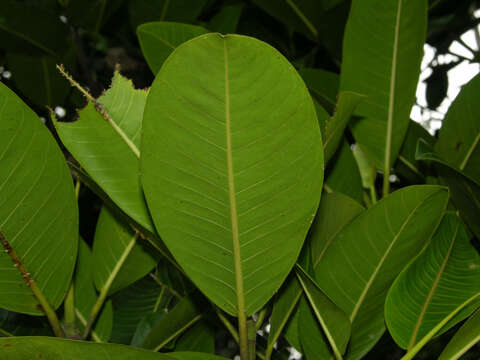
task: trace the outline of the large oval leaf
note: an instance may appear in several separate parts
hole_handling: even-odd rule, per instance
[[[360,359],[375,343],[384,331],[383,305],[389,287],[406,264],[421,250],[432,235],[442,216],[448,199],[448,193],[445,188],[436,186],[410,186],[397,191],[386,197],[361,214],[339,233],[328,248],[315,270],[317,282],[324,292],[349,316],[352,323],[352,334],[348,355],[348,359]]]
[[[419,258],[405,269],[396,280],[389,291],[385,305],[385,320],[390,333],[396,342],[404,349],[410,349],[432,329],[453,311],[471,297],[480,292],[480,257],[470,243],[467,235],[457,216],[453,214],[447,214],[442,221],[432,241]],[[446,326],[442,328],[442,332],[459,322],[473,311],[478,301],[464,309]]]
[[[340,87],[342,91],[349,90],[366,95],[367,99],[359,104],[356,113],[364,118],[352,124],[353,135],[378,168],[388,173],[400,149],[408,126],[410,111],[415,98],[415,91],[418,80],[425,38],[427,15],[427,0],[353,0],[345,33]]]
[[[265,43],[245,36],[208,34],[185,43],[176,49],[164,64],[151,88],[144,114],[144,129],[142,141],[142,177],[146,198],[158,231],[174,256],[197,286],[222,309],[234,316],[239,312],[250,315],[263,306],[279,287],[295,262],[318,205],[323,177],[322,142],[313,104],[302,80],[282,55]]]
[[[15,268],[10,255],[0,250],[0,307],[18,312],[36,315],[43,314],[28,284],[30,275],[51,306],[55,309],[61,304],[70,281],[75,264],[78,238],[78,213],[73,188],[73,183],[63,156],[54,139],[36,115],[10,90],[4,84],[0,85],[0,232],[21,261],[24,266]],[[20,272],[21,267],[24,273]]]

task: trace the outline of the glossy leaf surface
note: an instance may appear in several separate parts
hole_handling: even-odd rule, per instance
[[[233,315],[243,311],[248,316],[260,309],[281,285],[296,260],[318,205],[323,177],[323,159],[321,137],[312,101],[302,80],[290,64],[274,49],[262,42],[245,36],[208,34],[196,38],[178,47],[164,64],[151,88],[145,111],[142,144],[142,177],[146,198],[158,232],[171,252],[193,282],[222,309]]]
[[[341,74],[341,91],[353,91],[368,96],[357,108],[356,114],[365,117],[352,124],[352,131],[355,138],[378,169],[391,168],[401,147],[408,126],[410,110],[413,105],[425,40],[427,13],[427,0],[353,0],[345,34],[343,49],[343,60]]]
[[[202,27],[193,25],[170,22],[153,22],[140,25],[137,29],[137,34],[142,52],[150,68],[154,74],[157,74],[166,59],[174,49],[184,42],[200,35],[207,33],[208,31]]]
[[[390,289],[385,304],[385,320],[390,333],[396,342],[403,348],[411,348],[436,325],[458,307],[472,296],[480,292],[480,257],[470,244],[469,239],[459,219],[453,214],[446,214],[430,244],[421,255],[400,274]],[[473,308],[469,306],[457,315],[442,332],[469,315]]]
[[[389,287],[406,264],[421,250],[432,235],[442,217],[449,195],[445,188],[436,186],[410,186],[392,193],[378,202],[354,219],[351,223],[338,233],[326,251],[315,270],[317,282],[322,289],[349,317],[352,324],[352,335],[347,359],[360,359],[375,343],[384,331],[383,305]],[[342,268],[341,272],[336,270]]]
[[[79,119],[74,122],[55,122],[56,129],[64,145],[91,177],[121,209],[134,220],[149,231],[154,231],[145,203],[139,177],[139,149],[143,110],[146,102],[147,92],[143,90],[134,90],[132,82],[122,77],[119,73],[115,73],[112,83],[112,87],[97,100],[109,115],[110,120],[104,118],[97,110],[93,104],[89,104],[83,109],[79,111]]]
[[[109,295],[125,287],[138,280],[148,273],[154,267],[158,260],[158,255],[155,250],[148,246],[143,240],[139,238],[131,228],[123,223],[104,206],[101,211],[97,224],[93,248],[93,275],[96,287],[99,291],[108,284],[109,288]]]
[[[53,308],[59,307],[68,288],[75,264],[78,239],[78,212],[73,189],[73,183],[63,156],[54,139],[35,113],[4,85],[0,84],[0,182],[0,232],[21,261],[39,288]],[[4,241],[0,255],[0,307],[14,311],[34,315],[44,314],[37,307],[38,303],[19,270],[15,267],[11,257],[4,250]]]
[[[299,69],[299,72],[306,84],[313,98],[319,102],[330,114],[334,113],[339,86],[339,76],[337,74],[320,69],[308,68]]]

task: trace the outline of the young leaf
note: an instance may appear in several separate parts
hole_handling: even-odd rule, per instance
[[[315,270],[317,282],[321,288],[349,317],[352,324],[352,335],[347,359],[359,359],[375,344],[384,331],[383,305],[389,286],[407,263],[421,250],[432,235],[444,213],[448,198],[448,192],[445,188],[437,186],[410,186],[397,191],[379,201],[356,218],[338,234],[326,251]]]
[[[370,162],[362,148],[359,144],[355,144],[352,151],[360,172],[363,187],[367,189],[373,188],[375,183],[376,173],[375,166]]]
[[[328,168],[324,188],[328,191],[338,192],[347,195],[359,203],[363,203],[363,194],[362,179],[360,173],[359,168],[355,159],[349,143],[344,138],[342,143],[336,154],[334,155]]]
[[[74,122],[62,122],[54,121],[58,133],[63,143],[74,157],[88,173],[91,177],[121,209],[135,221],[149,231],[153,233],[153,226],[150,219],[139,180],[140,154],[139,149],[143,110],[146,102],[147,92],[143,90],[135,90],[132,83],[116,72],[113,79],[111,88],[96,101],[97,107],[90,103],[83,109],[79,111],[79,119]]]
[[[101,211],[97,224],[93,246],[93,276],[96,288],[100,291],[108,286],[108,294],[110,295],[138,280],[148,273],[154,267],[158,260],[155,256],[155,250],[148,246],[139,239],[137,234],[129,227],[116,218],[105,206]]]
[[[367,96],[366,100],[359,104],[356,114],[364,118],[352,124],[352,131],[355,138],[378,169],[383,170],[385,175],[384,194],[388,193],[388,176],[403,142],[408,125],[410,111],[415,98],[415,91],[419,74],[425,39],[427,16],[427,0],[353,0],[345,33],[340,87],[341,91],[353,91]]]
[[[33,315],[44,315],[42,308],[48,305],[55,309],[60,306],[70,283],[75,264],[78,240],[78,211],[73,189],[73,183],[63,156],[54,139],[32,110],[25,105],[5,84],[0,84],[0,160],[1,164],[0,179],[0,234],[2,241],[0,256],[0,308]],[[41,305],[39,295],[46,302]]]
[[[209,22],[208,28],[215,32],[218,32],[224,34],[228,34],[235,33],[243,9],[245,4],[240,3],[235,5],[223,6],[221,9]]]
[[[411,120],[409,124],[406,136],[395,165],[395,174],[406,179],[411,183],[425,183],[425,166],[419,161],[415,159],[416,150],[418,141],[422,139],[431,146],[433,146],[435,142],[435,138],[429,134],[427,130],[421,125],[416,122]]]
[[[166,59],[174,49],[184,42],[202,34],[206,34],[208,31],[202,27],[193,25],[170,22],[153,22],[140,25],[137,29],[137,34],[142,52],[152,72],[156,75]]]
[[[340,92],[334,114],[326,123],[325,128],[324,152],[325,162],[327,163],[336,151],[341,140],[345,129],[355,109],[365,98],[364,96],[350,91],[346,91],[344,92]]]
[[[79,325],[79,330],[82,332],[87,323],[91,310],[97,299],[97,295],[93,281],[93,276],[92,271],[93,267],[92,254],[87,244],[82,240],[80,240],[77,264],[74,279],[74,302],[76,315]],[[97,342],[108,342],[112,331],[113,321],[113,310],[111,301],[107,301],[104,306],[92,331],[92,339]]]
[[[78,359],[103,360],[107,357],[111,359],[124,360],[138,359],[147,360],[227,360],[224,358],[208,354],[182,352],[176,353],[164,354],[127,346],[115,344],[98,344],[90,342],[70,340],[46,337],[9,337],[7,338],[0,338],[0,356],[6,359],[13,360],[36,359]]]
[[[398,276],[388,293],[385,304],[385,320],[390,333],[399,346],[405,349],[411,349],[426,334],[450,313],[472,296],[480,292],[480,257],[470,244],[469,239],[459,219],[453,214],[446,214],[431,242],[424,252]],[[441,332],[445,331],[467,316],[475,309],[471,307],[478,305],[478,301],[466,308],[444,327]]]
[[[464,86],[450,108],[443,122],[437,143],[435,145],[436,152],[448,163],[452,165],[478,183],[480,183],[480,118],[477,116],[480,111],[480,104],[478,101],[477,96],[480,90],[480,76],[477,76]]]
[[[477,310],[462,326],[455,334],[440,355],[438,360],[457,360],[479,341],[480,341],[480,310]]]
[[[323,195],[317,214],[310,231],[310,244],[313,267],[314,271],[321,261],[326,251],[334,239],[341,230],[365,209],[352,199],[339,193],[327,193]],[[297,280],[294,276],[282,287],[275,300],[273,310],[270,321],[271,327],[267,347],[267,353],[273,351],[273,347],[294,310],[302,294],[301,287]]]
[[[312,101],[301,79],[291,65],[274,49],[262,42],[245,36],[207,34],[180,45],[163,65],[150,91],[145,109],[142,145],[142,179],[146,196],[157,230],[176,259],[195,284],[214,302],[227,313],[245,318],[260,309],[278,289],[296,260],[318,205],[323,177],[323,158],[320,133]]]
[[[320,289],[313,279],[310,278],[301,267],[297,266],[296,271],[297,276],[307,297],[315,315],[327,339],[336,359],[342,359],[342,354],[344,354],[350,336],[351,324],[349,319],[346,314],[331,301]]]
[[[334,113],[337,97],[339,85],[339,78],[338,74],[319,69],[307,68],[299,69],[299,73],[305,82],[313,98],[319,102],[321,106],[331,114]]]

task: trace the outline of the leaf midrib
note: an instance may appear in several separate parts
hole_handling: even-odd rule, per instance
[[[480,132],[479,132],[473,142],[459,168],[463,171],[467,164],[474,150],[479,143],[480,139]]]
[[[237,303],[237,307],[239,319],[243,316],[245,319],[245,303],[242,268],[239,237],[238,220],[236,201],[232,151],[231,128],[230,99],[228,54],[226,40],[224,37],[223,41],[224,48],[225,80],[225,121],[226,143],[226,151],[228,178],[228,184],[230,209],[233,249]]]
[[[396,79],[397,65],[398,47],[399,29],[402,6],[402,0],[398,0],[398,6],[397,10],[395,27],[394,38],[392,61],[391,69],[390,86],[389,98],[388,113],[387,121],[386,142],[385,148],[384,169],[384,174],[390,174],[391,151],[392,133],[393,123],[394,107],[395,93]]]
[[[437,287],[441,277],[445,269],[447,263],[451,255],[452,250],[456,240],[459,228],[459,224],[457,224],[454,235],[444,260],[428,294],[419,316],[415,325],[410,341],[408,345],[408,349],[410,349],[414,346],[418,333],[421,324],[427,308],[429,305]]]

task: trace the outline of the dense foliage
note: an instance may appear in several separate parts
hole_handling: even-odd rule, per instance
[[[290,358],[294,347],[305,359],[437,359],[479,358],[475,344],[480,338],[480,256],[476,248],[480,233],[480,75],[465,85],[448,111],[440,129],[434,136],[410,118],[426,42],[436,49],[425,91],[429,109],[435,110],[448,93],[447,71],[462,61],[476,62],[479,54],[472,48],[472,60],[458,56],[448,64],[440,60],[453,41],[478,24],[477,1],[413,0],[4,0],[0,6],[0,58],[4,81],[0,86],[0,317],[0,359],[145,359],[212,360],[240,356],[242,360]]]

